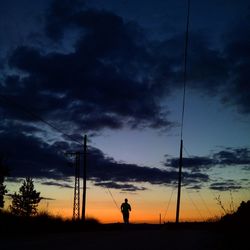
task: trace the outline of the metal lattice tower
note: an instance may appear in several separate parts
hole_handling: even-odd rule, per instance
[[[84,139],[84,148],[83,152],[69,152],[65,154],[71,157],[75,157],[75,182],[74,191],[73,210],[73,219],[75,220],[79,220],[80,218],[80,171],[81,155],[83,155],[83,185],[82,214],[82,220],[85,221],[86,217],[85,218],[86,204],[86,169],[87,161],[86,157],[87,153],[87,137],[85,134]]]
[[[70,152],[65,154],[71,156],[69,157],[74,157],[75,177],[74,193],[73,206],[73,219],[75,220],[79,220],[80,218],[80,155],[83,153],[77,152]]]
[[[73,210],[73,219],[80,219],[80,154],[81,153],[77,152],[75,154],[75,182],[74,193]]]

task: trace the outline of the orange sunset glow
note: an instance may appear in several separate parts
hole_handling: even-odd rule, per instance
[[[120,206],[126,196],[127,197],[132,208],[130,215],[130,223],[158,223],[171,222],[175,221],[176,211],[176,190],[172,194],[172,198],[170,201],[171,192],[172,190],[162,187],[153,191],[153,186],[148,186],[151,190],[146,193],[145,192],[138,192],[137,194],[129,193],[124,194],[113,190],[112,191],[115,198],[115,204],[106,189],[98,188],[90,184],[87,193],[86,212],[86,218],[94,218],[103,223],[122,223],[122,215],[120,210]],[[188,190],[183,189],[181,201],[180,221],[209,221],[217,219],[223,214],[220,208],[214,198],[216,194],[208,193],[204,192],[204,198],[200,193],[187,191]],[[60,189],[54,191],[54,193],[58,198],[54,200],[42,200],[39,206],[39,211],[46,211],[55,216],[60,216],[71,220],[73,212],[73,189]],[[240,200],[245,198],[234,193],[235,206],[240,205]],[[230,199],[229,194],[225,194],[224,199],[226,203],[226,206],[229,206],[228,201]],[[53,188],[44,190],[44,194],[53,194]]]

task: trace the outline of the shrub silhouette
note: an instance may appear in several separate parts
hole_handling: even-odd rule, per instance
[[[242,201],[240,205],[235,213],[229,214],[226,215],[221,218],[221,222],[234,224],[243,225],[249,225],[250,223],[250,200],[249,200],[246,202]]]
[[[7,192],[6,187],[4,184],[5,177],[8,173],[8,169],[5,165],[4,163],[4,159],[1,155],[0,158],[0,208],[3,208],[4,206],[4,196]]]

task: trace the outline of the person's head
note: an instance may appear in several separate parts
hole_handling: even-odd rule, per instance
[[[129,202],[128,201],[127,197],[126,199],[125,197],[125,203]]]

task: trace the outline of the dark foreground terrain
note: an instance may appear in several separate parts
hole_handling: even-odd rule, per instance
[[[90,249],[97,250],[111,250],[115,249],[120,250],[146,249],[154,250],[158,249],[181,250],[215,250],[219,249],[228,250],[234,250],[249,249],[250,209],[250,200],[246,202],[242,202],[237,211],[231,214],[227,214],[218,221],[212,222],[182,222],[178,224],[173,223],[169,223],[161,225],[151,224],[134,224],[126,225],[118,223],[114,224],[102,224],[94,219],[89,219],[84,222],[79,220],[64,220],[61,218],[52,217],[47,213],[29,217],[16,216],[4,211],[0,211],[0,250],[51,250],[49,249],[70,250]]]
[[[232,231],[225,228],[220,228],[204,226],[199,226],[181,225],[178,227],[171,225],[130,225],[126,227],[120,224],[114,225],[102,225],[98,228],[79,232],[62,232],[58,233],[52,232],[41,232],[23,233],[11,235],[12,234],[1,235],[0,240],[0,250],[16,250],[20,249],[27,250],[31,249],[36,250],[43,249],[41,250],[58,249],[62,250],[85,249],[98,249],[102,250],[106,249],[110,250],[115,249],[119,250],[144,249],[148,249],[153,250],[157,249],[182,250],[190,249],[194,250],[205,249],[229,249],[247,249],[248,241],[244,232],[246,230],[238,230]]]

